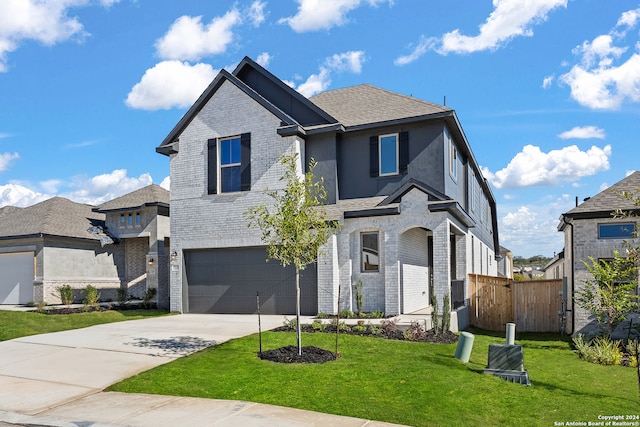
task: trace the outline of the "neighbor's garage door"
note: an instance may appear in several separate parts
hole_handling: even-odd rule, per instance
[[[0,304],[25,304],[34,300],[33,288],[34,272],[34,256],[33,252],[18,252],[16,253],[0,253]]]
[[[284,268],[277,262],[273,261],[266,262],[266,251],[264,247],[254,247],[250,248],[214,249],[184,251],[188,294],[188,311],[192,313],[257,313],[256,292],[260,294],[260,312],[266,314],[296,314],[295,268],[291,266]],[[317,314],[317,281],[316,264],[307,267],[301,274],[301,314]]]

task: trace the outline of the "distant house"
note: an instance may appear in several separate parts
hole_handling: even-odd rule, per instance
[[[575,333],[591,333],[595,331],[596,324],[594,318],[574,301],[573,296],[582,289],[585,281],[592,278],[586,266],[580,261],[588,261],[590,256],[597,260],[608,260],[613,258],[616,249],[624,256],[625,242],[634,242],[637,246],[638,240],[634,238],[637,227],[637,218],[633,217],[629,218],[619,219],[613,217],[614,211],[620,209],[638,214],[640,213],[634,203],[620,195],[621,191],[631,192],[640,195],[640,171],[634,173],[594,196],[590,198],[561,216],[558,228],[564,235],[565,244],[563,270],[567,280],[568,292],[568,308],[573,314],[573,328],[570,332]]]
[[[132,296],[140,298],[149,287],[159,288],[158,304],[162,305],[162,293],[167,301],[167,259],[165,249],[169,241],[169,192],[154,184],[96,207],[73,202],[61,197],[55,197],[25,208],[20,208],[8,206],[0,209],[0,304],[25,304],[29,302],[44,301],[51,304],[61,302],[56,288],[63,285],[69,285],[76,289],[76,299],[80,302],[82,295],[81,290],[90,285],[99,288],[103,300],[116,300],[116,288],[127,289]]]
[[[545,265],[544,269],[545,273],[545,277],[547,280],[558,279],[562,279],[565,275],[565,267],[564,250],[557,254]]]
[[[199,313],[255,313],[257,293],[261,295],[263,313],[295,313],[294,268],[282,268],[275,261],[265,262],[266,254],[259,231],[248,227],[243,213],[250,207],[269,201],[263,191],[281,189],[283,169],[277,160],[285,153],[299,153],[299,171],[305,171],[310,159],[317,161],[316,176],[323,179],[328,193],[327,214],[342,225],[338,234],[330,238],[317,264],[304,269],[302,281],[302,313],[336,313],[340,290],[341,309],[355,310],[353,284],[362,283],[364,311],[382,311],[392,315],[430,309],[434,293],[441,307],[446,296],[460,309],[452,311],[452,321],[465,325],[468,273],[496,275],[499,250],[495,200],[475,159],[454,110],[367,84],[324,92],[308,99],[247,57],[230,73],[223,69],[156,150],[170,158],[172,254],[170,274],[172,311]]]
[[[508,249],[500,245],[500,255],[498,261],[497,273],[499,277],[513,278],[514,265],[513,262],[513,253]]]

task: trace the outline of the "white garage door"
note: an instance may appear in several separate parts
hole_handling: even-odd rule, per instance
[[[34,269],[34,256],[33,252],[19,252],[17,253],[0,253],[0,304],[26,304],[34,299],[33,291]]]

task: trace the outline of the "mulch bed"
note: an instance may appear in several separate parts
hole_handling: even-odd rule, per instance
[[[431,343],[434,344],[451,344],[458,342],[458,336],[450,331],[436,334],[433,330],[428,331],[420,330],[416,330],[412,336],[407,336],[403,330],[394,326],[392,323],[388,323],[386,328],[371,328],[370,326],[353,329],[353,326],[341,326],[340,334],[378,337],[384,339],[389,339]],[[287,346],[281,348],[265,351],[258,354],[259,359],[267,360],[279,363],[323,363],[334,360],[337,358],[335,353],[317,347],[309,346],[302,347],[302,355],[298,355],[298,350],[297,346]],[[324,325],[322,331],[315,329],[310,325],[306,324],[301,325],[301,332],[314,333],[336,333],[336,325]],[[272,330],[278,332],[295,332],[295,329],[287,326],[282,326]]]
[[[129,303],[127,304],[113,304],[94,306],[73,306],[45,307],[44,310],[32,310],[32,312],[38,312],[49,315],[68,314],[73,314],[91,312],[102,312],[112,310],[122,311],[144,309],[156,309],[156,304]]]

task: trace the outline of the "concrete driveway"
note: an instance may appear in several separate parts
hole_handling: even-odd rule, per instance
[[[257,315],[213,315],[183,314],[179,315],[98,325],[82,329],[24,337],[0,343],[0,424],[62,426],[93,425],[169,426],[180,425],[239,425],[248,426],[299,425],[371,426],[388,424],[247,402],[101,392],[105,388],[121,380],[210,346],[258,332]],[[282,325],[284,316],[261,316],[263,331]],[[77,420],[66,423],[61,420]]]

